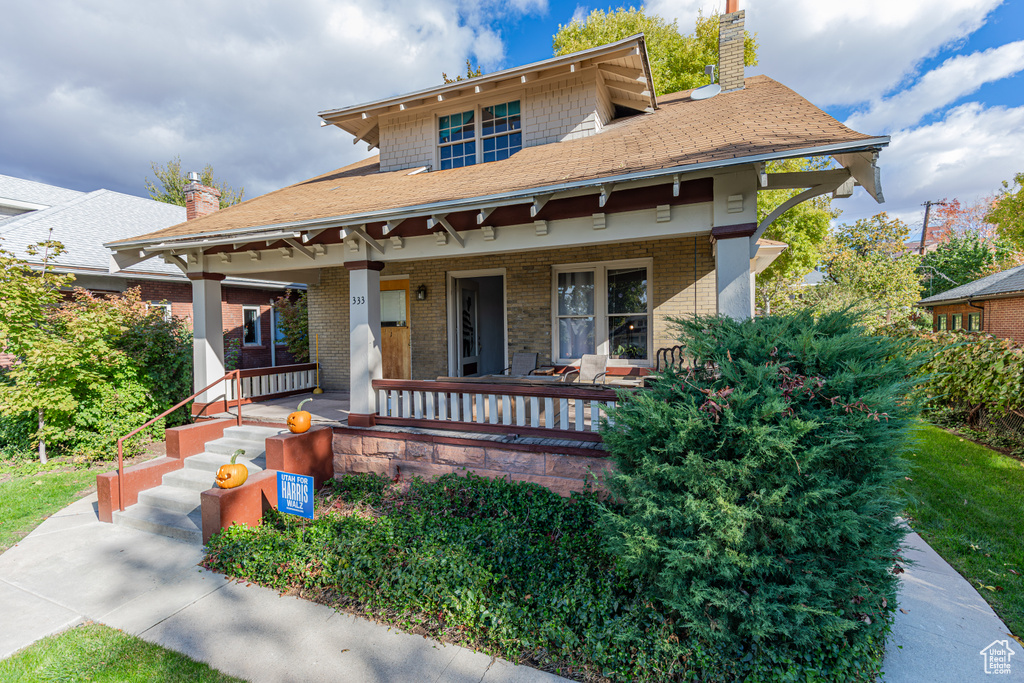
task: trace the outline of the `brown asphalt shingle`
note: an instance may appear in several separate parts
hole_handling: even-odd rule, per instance
[[[506,160],[442,171],[408,175],[408,170],[380,173],[377,156],[267,194],[210,215],[137,238],[169,238],[371,212],[483,196],[644,171],[753,156],[869,139],[875,137],[855,132],[786,87],[764,75],[746,79],[746,88],[700,101],[690,100],[688,91],[659,97],[659,110],[615,122],[595,136],[526,148]]]

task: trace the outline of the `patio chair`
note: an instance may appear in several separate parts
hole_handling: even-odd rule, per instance
[[[524,377],[530,375],[537,367],[538,357],[538,353],[515,352],[513,356],[512,364],[501,372],[511,377]]]
[[[591,384],[604,383],[607,367],[608,355],[604,354],[584,354],[580,359],[579,364],[569,369],[564,373],[562,382],[575,382],[587,384]]]

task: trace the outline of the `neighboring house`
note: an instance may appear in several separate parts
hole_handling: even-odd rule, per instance
[[[73,286],[87,289],[95,293],[117,293],[139,286],[143,300],[176,316],[193,318],[192,289],[187,277],[178,266],[159,260],[152,260],[115,274],[109,272],[110,253],[103,246],[104,242],[137,234],[141,230],[161,229],[186,221],[187,208],[105,190],[85,193],[17,178],[0,175],[0,246],[37,266],[41,265],[43,254],[29,256],[25,247],[50,239],[61,242],[67,251],[51,261],[57,271],[75,275]],[[293,359],[283,346],[272,344],[272,302],[284,293],[285,285],[277,282],[228,278],[224,283],[221,300],[225,337],[241,340],[241,367],[248,368],[290,363]]]
[[[541,366],[578,364],[585,353],[609,356],[609,377],[644,374],[652,365],[657,349],[676,344],[671,318],[715,313],[745,319],[753,314],[753,280],[786,246],[759,239],[772,221],[792,206],[824,193],[848,197],[857,185],[882,202],[876,158],[889,139],[853,131],[781,84],[765,76],[743,77],[743,11],[720,16],[720,94],[681,92],[655,97],[643,36],[454,83],[320,113],[322,120],[379,149],[379,155],[190,222],[108,244],[119,267],[127,269],[160,252],[185,254],[196,291],[215,296],[224,275],[308,282],[310,332],[319,334],[322,385],[328,390],[350,390],[349,426],[430,427],[515,434],[508,441],[545,432],[595,440],[601,408],[616,394],[578,394],[582,388],[502,390],[500,383],[473,385],[461,378],[501,373],[516,352],[538,353]],[[832,155],[838,167],[823,172],[767,173],[768,160]],[[756,193],[769,189],[806,189],[759,223]],[[222,375],[216,348],[206,345],[194,379],[197,389]],[[221,394],[210,392],[199,400],[218,403]],[[220,325],[214,310],[204,324]]]
[[[931,311],[933,318],[933,329],[937,331],[948,330],[962,330],[986,332],[994,336],[1013,340],[1024,344],[1024,266],[1018,266],[979,279],[922,300],[917,304]]]

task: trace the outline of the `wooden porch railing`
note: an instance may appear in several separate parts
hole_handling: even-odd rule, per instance
[[[600,441],[599,426],[606,409],[617,404],[616,390],[610,387],[552,383],[541,385],[533,385],[383,379],[373,381],[372,385],[378,395],[377,424],[463,431],[506,433],[590,441]]]
[[[238,398],[235,392],[240,392],[242,403],[247,403],[257,400],[263,400],[308,392],[316,386],[316,363],[304,363],[280,366],[255,368],[239,370],[240,382],[230,385],[226,393],[227,402],[235,402]]]

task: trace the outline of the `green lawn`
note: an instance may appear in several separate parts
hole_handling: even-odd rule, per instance
[[[184,683],[214,681],[238,681],[186,656],[149,643],[118,630],[97,624],[87,624],[44,639],[9,658],[0,662],[0,681],[37,681],[78,680],[119,682],[128,681],[180,681]]]
[[[74,469],[67,471],[51,471],[43,470],[32,472],[33,468],[14,470],[6,469],[2,472],[11,478],[0,483],[0,553],[11,547],[48,517],[82,496],[95,484],[98,469]]]
[[[909,480],[904,482],[904,489],[910,500],[906,510],[912,527],[951,565],[975,586],[1013,633],[1024,634],[1024,465],[1019,461],[932,426],[921,426],[918,445],[908,454],[912,469]]]

